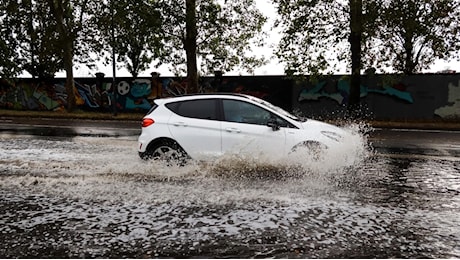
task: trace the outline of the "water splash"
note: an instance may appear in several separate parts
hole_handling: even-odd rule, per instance
[[[266,156],[253,159],[229,155],[209,163],[192,163],[184,167],[168,167],[156,161],[145,162],[137,157],[135,140],[122,140],[111,138],[77,138],[70,140],[55,140],[0,137],[0,193],[4,211],[0,231],[6,239],[4,248],[17,248],[9,251],[11,256],[22,256],[19,252],[28,252],[37,247],[44,252],[63,244],[72,245],[59,252],[71,252],[57,257],[110,257],[109,252],[139,252],[134,257],[202,257],[204,249],[210,256],[227,257],[238,253],[240,257],[300,257],[305,258],[352,257],[458,257],[458,194],[450,190],[458,190],[458,165],[418,161],[416,166],[425,165],[419,172],[411,167],[415,164],[408,159],[407,172],[399,164],[393,167],[386,157],[375,158],[366,138],[366,129],[359,125],[350,124],[343,126],[353,133],[344,149],[329,150],[318,158],[296,160]],[[346,166],[341,165],[340,154],[353,159],[353,164]],[[378,175],[383,186],[367,187]],[[430,181],[434,176],[430,167],[436,168],[441,181]],[[78,236],[75,240],[68,233]],[[396,181],[390,177],[402,177]]]
[[[52,140],[40,139],[21,140],[15,139],[4,142],[8,144],[9,152],[0,157],[0,172],[11,174],[11,178],[3,178],[5,186],[18,187],[39,191],[54,193],[87,200],[112,201],[134,201],[146,203],[161,203],[169,201],[178,201],[194,203],[231,203],[257,199],[268,200],[276,199],[289,200],[329,193],[338,187],[357,184],[362,178],[359,168],[370,154],[364,130],[369,130],[361,125],[349,125],[345,127],[350,134],[342,148],[330,148],[318,157],[300,153],[296,156],[284,157],[262,153],[256,158],[250,158],[239,155],[226,155],[212,162],[192,162],[185,166],[167,166],[163,163],[155,161],[143,161],[135,154],[136,144],[133,140],[116,140],[113,145],[111,138],[78,137],[73,139]]]

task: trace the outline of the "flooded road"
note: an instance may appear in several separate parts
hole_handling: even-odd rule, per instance
[[[260,257],[295,258],[460,258],[460,133],[452,133],[392,131],[375,132],[369,136],[361,134],[349,146],[359,147],[353,166],[341,166],[337,151],[317,161],[306,159],[288,160],[276,157],[254,160],[232,156],[228,156],[211,163],[196,163],[181,167],[167,167],[157,162],[145,162],[139,159],[136,150],[136,136],[116,137],[77,136],[73,137],[53,137],[0,133],[0,258],[47,258],[120,258],[181,257],[256,258]]]

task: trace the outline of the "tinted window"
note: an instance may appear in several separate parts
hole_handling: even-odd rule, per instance
[[[267,125],[269,120],[275,119],[279,126],[284,127],[295,128],[290,123],[278,116],[260,107],[253,104],[241,101],[233,100],[223,100],[223,106],[225,121],[233,122],[254,124],[263,125]]]
[[[216,101],[215,99],[202,99],[198,100],[191,100],[172,103],[166,104],[166,107],[175,113],[181,116],[185,117],[201,119],[217,120]]]
[[[292,125],[292,124],[285,120],[277,116],[273,116],[275,119],[277,123],[280,127],[295,128],[296,128],[296,127]]]
[[[253,124],[266,125],[271,116],[270,112],[253,104],[241,101],[233,100],[223,100],[224,117],[226,121],[233,122],[246,123]]]
[[[157,104],[153,103],[151,109],[149,110],[147,114],[149,114],[153,112],[158,106]]]

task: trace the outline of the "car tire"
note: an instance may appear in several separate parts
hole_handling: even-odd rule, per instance
[[[184,165],[189,158],[187,154],[178,143],[172,140],[161,140],[155,142],[148,146],[145,152],[140,152],[139,155],[142,159],[147,160],[154,160],[163,161],[170,165],[176,164],[179,165]]]
[[[319,160],[323,157],[322,156],[327,149],[327,146],[319,142],[315,141],[306,141],[296,145],[291,149],[291,153],[294,153],[302,151],[315,160]]]

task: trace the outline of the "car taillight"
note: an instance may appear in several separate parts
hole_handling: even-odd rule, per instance
[[[149,118],[144,118],[142,122],[142,127],[147,127],[153,124],[154,124],[155,121],[153,119]]]

